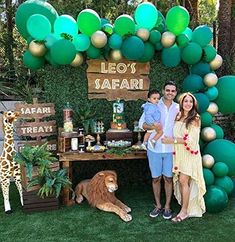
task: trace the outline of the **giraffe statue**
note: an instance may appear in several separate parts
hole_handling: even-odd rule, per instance
[[[6,112],[0,112],[1,113],[3,114],[3,119],[4,141],[2,154],[0,157],[0,182],[4,199],[4,203],[5,211],[6,214],[10,214],[12,212],[9,200],[9,191],[10,181],[11,177],[13,177],[18,190],[20,195],[21,204],[23,205],[22,187],[21,182],[21,174],[20,165],[13,160],[13,157],[15,152],[13,134],[13,122],[16,120],[20,113],[18,112],[8,111],[4,111]]]

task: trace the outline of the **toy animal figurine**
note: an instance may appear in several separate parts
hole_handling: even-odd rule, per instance
[[[5,211],[6,215],[11,213],[11,208],[9,200],[9,191],[10,181],[11,177],[13,177],[18,190],[20,195],[21,204],[23,205],[22,187],[21,182],[21,174],[20,165],[16,163],[13,159],[13,157],[15,152],[13,134],[13,123],[17,118],[19,116],[19,112],[7,111],[3,112],[0,112],[1,113],[3,114],[3,122],[4,138],[4,142],[2,154],[0,157],[0,182],[4,199],[4,203]]]
[[[131,209],[115,197],[115,192],[118,188],[117,181],[117,175],[115,171],[104,170],[106,171],[101,171],[96,174],[92,179],[82,181],[77,185],[75,189],[76,200],[77,204],[82,202],[84,197],[86,198],[91,206],[107,212],[113,212],[117,214],[123,221],[127,222],[132,220],[132,216],[127,212],[131,212]]]

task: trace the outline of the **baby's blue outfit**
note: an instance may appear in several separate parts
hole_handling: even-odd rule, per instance
[[[160,111],[157,105],[158,104],[153,104],[149,102],[146,102],[146,103],[142,105],[143,110],[144,108],[145,118],[145,123],[149,124],[147,125],[151,125],[155,122],[160,123],[161,115]]]

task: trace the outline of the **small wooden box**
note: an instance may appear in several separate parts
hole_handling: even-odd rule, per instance
[[[116,141],[123,140],[133,142],[133,133],[132,131],[118,132],[107,131],[106,134],[106,141],[110,141],[114,140]]]
[[[23,210],[25,213],[30,213],[34,212],[47,211],[55,210],[59,209],[59,198],[57,198],[54,196],[44,197],[46,198],[41,198],[37,195],[38,191],[39,190],[34,190],[36,191],[31,191],[29,192],[23,191],[23,199],[24,203]]]

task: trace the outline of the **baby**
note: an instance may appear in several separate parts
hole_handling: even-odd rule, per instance
[[[149,148],[150,148],[154,149],[156,141],[161,137],[163,133],[162,129],[160,125],[161,114],[159,109],[157,105],[159,101],[160,97],[160,94],[158,90],[154,89],[152,90],[150,90],[148,94],[148,100],[144,105],[143,103],[142,107],[144,110],[145,119],[145,123],[150,126],[154,126],[152,127],[155,129],[149,130],[148,129],[144,136],[144,140],[142,146],[143,149],[147,149],[147,146],[149,138],[151,133],[156,131],[157,132],[153,138],[149,141]]]

